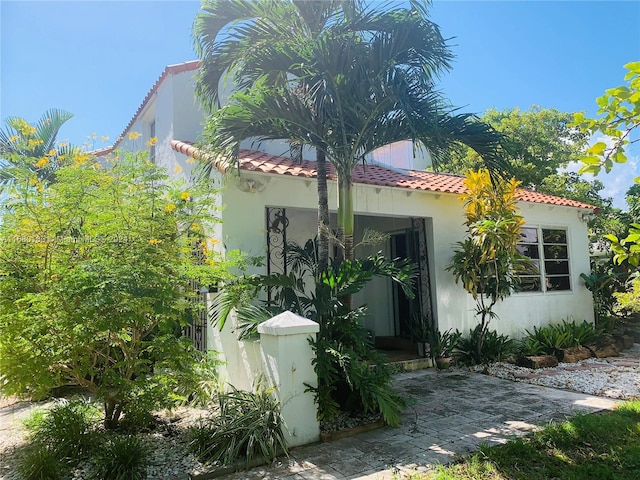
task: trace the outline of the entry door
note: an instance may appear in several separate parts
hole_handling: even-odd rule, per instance
[[[434,319],[432,306],[426,230],[426,223],[424,218],[412,218],[412,227],[402,232],[391,235],[391,250],[392,258],[407,258],[418,265],[418,275],[414,283],[414,299],[407,298],[402,289],[394,282],[392,288],[394,307],[394,327],[396,336],[407,338],[411,338],[412,326],[417,322],[426,327],[434,327]]]

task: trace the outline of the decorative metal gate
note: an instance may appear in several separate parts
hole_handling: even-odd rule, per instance
[[[419,273],[417,285],[417,297],[420,303],[420,308],[422,319],[426,326],[432,328],[436,326],[433,312],[431,292],[429,263],[428,256],[426,226],[426,220],[423,218],[412,218],[411,220],[414,237],[413,246],[414,248],[413,257],[418,264],[419,269]]]
[[[267,256],[266,262],[267,272],[268,275],[275,273],[287,274],[287,253],[286,249],[287,239],[287,228],[289,224],[285,208],[266,207],[265,211]],[[270,288],[267,293],[269,303],[272,298]]]
[[[286,249],[287,235],[286,231],[289,223],[285,208],[276,208],[266,207],[267,246],[267,274],[278,273],[287,274],[287,254]]]
[[[182,335],[191,339],[195,348],[200,351],[204,352],[207,348],[207,325],[208,321],[207,302],[207,289],[203,290],[197,283],[191,281],[191,288],[196,292],[195,296],[188,298],[193,306],[187,320],[189,324],[182,329]]]
[[[188,301],[192,304],[192,308],[188,310],[187,317],[187,325],[182,328],[182,335],[191,339],[195,348],[200,351],[204,352],[207,348],[207,326],[208,322],[207,301],[208,288],[203,287],[194,281],[190,281],[190,287],[195,295],[188,297]],[[202,240],[193,242],[192,253],[198,263],[203,263],[205,260],[205,255],[202,246]]]

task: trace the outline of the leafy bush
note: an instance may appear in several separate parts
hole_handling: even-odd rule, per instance
[[[530,336],[527,336],[520,340],[518,347],[518,354],[525,356],[533,356],[542,355],[546,353],[545,347],[542,342],[538,339]]]
[[[542,354],[553,355],[559,350],[587,344],[596,340],[601,334],[592,323],[584,321],[578,325],[575,321],[570,322],[564,320],[559,324],[554,324],[541,327],[533,327],[533,331],[526,330],[527,335],[520,341],[520,350],[523,355],[533,355]]]
[[[351,412],[380,413],[389,425],[398,426],[400,419],[400,412],[404,409],[401,397],[390,387],[393,371],[386,358],[371,347],[368,341],[368,332],[361,327],[360,319],[366,314],[366,309],[362,307],[343,315],[327,318],[316,340],[313,345],[317,353],[314,363],[318,377],[318,388],[312,389],[316,395],[316,401],[319,406],[319,420],[330,420],[339,410]]]
[[[211,418],[204,420],[190,431],[190,450],[200,461],[219,462],[224,465],[230,465],[241,459],[245,458],[247,466],[256,455],[272,461],[280,452],[288,452],[284,437],[284,428],[279,403],[272,394],[272,390],[260,389],[254,393],[234,389],[227,393],[220,394],[218,398],[219,406],[218,411]]]
[[[61,480],[66,477],[68,466],[66,463],[60,461],[55,452],[45,444],[36,443],[28,446],[19,460],[17,470],[23,480]]]
[[[148,453],[148,449],[140,439],[134,436],[122,436],[118,435],[110,438],[106,445],[99,452],[95,458],[94,468],[92,474],[92,478],[99,480],[105,479],[114,480],[137,480],[146,478],[146,472]]]
[[[55,183],[43,183],[27,170],[11,184],[0,228],[0,240],[4,255],[0,256],[0,390],[6,394],[28,394],[36,398],[48,395],[53,388],[63,385],[78,385],[99,399],[104,406],[105,427],[116,428],[128,402],[147,388],[155,389],[151,397],[165,401],[177,400],[176,394],[195,378],[187,374],[200,355],[178,336],[192,306],[186,297],[196,294],[190,282],[213,285],[227,274],[228,262],[218,262],[218,256],[200,240],[203,224],[216,221],[210,213],[215,210],[215,191],[207,184],[171,184],[165,171],[147,160],[144,154],[117,153],[101,165],[84,152],[68,164],[56,170]],[[198,241],[200,256],[184,254],[191,251]]]
[[[482,340],[482,325],[478,325],[477,327],[470,331],[468,336],[459,338],[454,350],[454,356],[457,362],[467,365],[473,365],[482,364],[504,360],[509,355],[513,353],[515,349],[515,342],[506,335],[499,334],[493,330],[487,330]],[[482,347],[478,355],[478,344],[482,341]]]
[[[46,412],[37,414],[25,423],[31,432],[31,440],[33,444],[46,446],[57,458],[72,461],[80,458],[94,447],[96,443],[96,438],[93,428],[99,417],[99,411],[95,405],[84,400],[77,399],[72,401],[60,400]]]
[[[82,399],[75,399],[70,401],[60,400],[48,410],[38,410],[25,420],[24,425],[30,433],[30,443],[18,464],[18,470],[25,479],[52,479],[65,478],[69,468],[74,465],[84,456],[90,452],[96,447],[98,440],[94,427],[99,418],[99,409],[93,404]]]
[[[453,350],[462,335],[459,331],[452,332],[451,329],[441,333],[438,329],[433,329],[428,331],[428,340],[430,347],[430,355],[432,359],[440,357],[449,357],[453,352]]]

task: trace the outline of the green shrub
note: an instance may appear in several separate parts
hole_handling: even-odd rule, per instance
[[[224,465],[229,465],[245,458],[247,465],[256,455],[272,461],[280,452],[287,452],[284,436],[284,428],[279,403],[273,396],[271,390],[260,389],[254,393],[234,389],[227,393],[220,394],[218,398],[219,408],[215,415],[202,421],[190,431],[189,449],[199,460],[209,462],[219,462]]]
[[[577,325],[575,321],[570,322],[564,320],[559,324],[554,324],[541,327],[533,327],[533,331],[526,330],[527,335],[520,341],[520,350],[522,354],[527,355],[546,354],[553,355],[559,350],[582,345],[590,343],[596,340],[601,334],[592,323],[584,321]]]
[[[481,325],[478,325],[476,328],[470,331],[468,336],[459,338],[454,349],[454,356],[457,362],[467,365],[473,365],[482,364],[504,360],[509,355],[515,351],[515,342],[506,335],[499,334],[493,330],[487,330],[483,341],[480,355],[478,355],[478,344],[481,340]]]
[[[134,436],[123,436],[120,435],[112,437],[96,456],[92,478],[99,480],[105,479],[114,480],[136,480],[146,478],[146,472],[148,453],[148,449],[140,439]]]
[[[462,335],[458,330],[454,332],[450,329],[444,332],[441,332],[437,329],[430,329],[428,333],[428,340],[430,347],[430,356],[432,360],[439,357],[450,357],[454,348]]]
[[[99,417],[100,413],[98,407],[85,400],[75,399],[70,401],[60,400],[47,411],[43,413],[38,412],[25,423],[27,427],[31,432],[31,440],[34,445],[44,445],[60,460],[76,461],[95,446],[96,438],[93,428]]]
[[[22,477],[28,480],[33,479],[49,479],[53,480],[67,478],[68,470],[97,445],[97,436],[93,428],[100,415],[100,411],[94,404],[82,399],[68,400],[59,400],[48,410],[36,410],[23,422],[30,435],[30,443],[25,450],[24,455],[19,459],[18,471]]]
[[[518,347],[518,354],[525,356],[533,356],[542,355],[546,353],[545,346],[536,338],[529,336],[527,336],[520,340]]]
[[[392,389],[392,369],[386,365],[388,359],[372,348],[369,334],[362,326],[367,307],[351,309],[345,299],[362,290],[373,277],[386,277],[399,284],[408,298],[413,298],[413,280],[416,274],[416,266],[407,260],[387,261],[381,253],[359,260],[332,261],[326,271],[318,273],[314,242],[310,239],[303,247],[291,242],[287,242],[287,259],[290,273],[239,277],[235,282],[227,282],[223,291],[217,296],[212,308],[214,323],[221,329],[230,311],[235,307],[238,318],[240,337],[246,339],[256,332],[258,324],[281,312],[288,310],[320,323],[320,331],[312,346],[316,353],[314,364],[318,379],[318,386],[308,389],[314,393],[320,420],[330,420],[341,410],[381,413],[388,425],[399,425],[403,406],[402,398]],[[252,301],[258,297],[260,289],[269,294],[270,300],[266,305],[253,306]],[[316,279],[315,288],[311,293],[304,279]]]
[[[313,346],[316,352],[314,363],[318,379],[318,388],[310,388],[316,395],[316,402],[319,406],[319,420],[330,420],[339,411],[373,413],[380,413],[390,426],[398,426],[403,408],[403,400],[391,387],[393,370],[383,355],[371,348],[367,340],[368,332],[361,327],[361,319],[366,315],[366,309],[362,307],[344,314],[327,317]]]
[[[56,452],[44,444],[37,443],[28,446],[19,460],[17,470],[21,478],[25,480],[61,480],[66,477],[68,469],[68,464],[62,461],[57,457]]]

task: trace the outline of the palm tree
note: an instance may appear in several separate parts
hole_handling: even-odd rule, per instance
[[[196,50],[202,61],[197,84],[197,94],[206,106],[213,110],[220,102],[219,84],[225,75],[231,77],[238,90],[242,91],[259,83],[283,86],[292,83],[302,90],[307,90],[314,77],[308,77],[308,65],[314,63],[317,45],[323,37],[331,35],[350,35],[352,31],[359,32],[363,26],[348,20],[362,18],[362,3],[358,0],[298,0],[284,1],[262,0],[251,1],[241,0],[204,0],[201,11],[196,18],[194,25],[194,34]],[[319,272],[327,269],[329,254],[329,218],[325,148],[316,148],[318,207],[318,256]],[[301,148],[292,148],[292,155],[302,157]],[[314,130],[322,130],[322,123],[317,123]],[[296,147],[301,143],[292,143]]]
[[[65,122],[72,118],[73,114],[57,109],[48,109],[35,125],[31,125],[22,117],[8,117],[5,121],[5,128],[0,131],[0,187],[4,187],[16,179],[17,169],[24,168],[35,173],[39,179],[49,181],[53,180],[54,173],[69,155],[75,151],[75,147],[56,145],[56,139],[59,131]]]
[[[314,40],[299,47],[307,52],[304,65],[299,63],[285,73],[290,76],[275,82],[276,75],[260,74],[250,84],[248,79],[257,71],[251,69],[245,78],[240,71],[239,84],[243,87],[231,95],[228,102],[211,115],[207,139],[214,150],[232,155],[242,140],[253,138],[260,140],[287,139],[315,147],[334,165],[338,179],[338,229],[343,241],[345,258],[353,258],[353,230],[352,171],[372,150],[402,140],[414,140],[428,148],[436,164],[444,160],[449,149],[459,142],[476,150],[491,168],[502,167],[497,154],[499,136],[488,126],[471,115],[457,113],[434,88],[434,78],[449,67],[450,54],[437,26],[427,19],[426,3],[415,1],[408,10],[381,11],[363,8],[360,2],[349,2],[354,7],[338,21],[327,21],[325,28]],[[269,58],[276,65],[286,65],[296,45],[290,35],[292,45],[273,49],[273,56]]]

